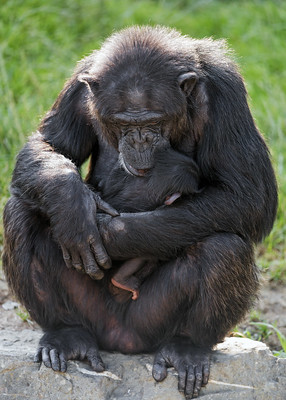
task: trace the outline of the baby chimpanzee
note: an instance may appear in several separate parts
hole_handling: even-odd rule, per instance
[[[159,152],[156,156],[156,160],[154,168],[150,171],[142,172],[142,177],[136,178],[135,189],[136,194],[136,185],[140,184],[141,188],[139,201],[143,204],[144,211],[148,206],[148,210],[154,208],[161,206],[170,206],[179,198],[184,195],[194,194],[200,192],[199,187],[199,170],[197,165],[192,158],[169,148]],[[112,284],[118,288],[131,292],[133,301],[137,299],[139,295],[139,287],[143,279],[150,274],[154,268],[149,266],[147,258],[135,258],[127,261],[116,271],[111,280]],[[141,189],[145,184],[146,190]],[[134,205],[134,197],[132,201]]]

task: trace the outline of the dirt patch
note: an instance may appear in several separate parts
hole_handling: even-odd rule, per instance
[[[259,320],[273,324],[275,324],[286,336],[286,287],[272,282],[263,281],[260,294],[255,310],[258,312]],[[26,317],[24,309],[20,307],[10,310],[5,310],[2,305],[10,301],[15,301],[9,290],[2,271],[0,273],[0,330],[4,329],[19,330],[30,328],[33,329],[40,329],[40,327],[34,322],[28,319],[24,321],[25,317]],[[281,350],[281,346],[276,334],[272,333],[267,339],[263,341],[273,350]],[[241,331],[247,330],[254,332],[255,328],[249,325],[250,320],[249,315],[239,327]]]
[[[286,286],[277,283],[272,281],[264,281],[261,287],[259,299],[256,305],[255,309],[257,316],[254,321],[266,322],[276,326],[286,337]],[[282,348],[278,338],[276,334],[271,330],[268,331],[271,333],[269,337],[263,340],[272,350],[281,350]],[[240,330],[242,331],[246,329],[252,332],[255,332],[255,328],[249,324],[250,320],[250,315],[245,320],[240,326]]]

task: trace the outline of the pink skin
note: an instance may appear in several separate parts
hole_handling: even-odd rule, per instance
[[[175,201],[181,196],[181,193],[177,192],[167,197],[164,203],[164,204],[169,206],[170,205]]]

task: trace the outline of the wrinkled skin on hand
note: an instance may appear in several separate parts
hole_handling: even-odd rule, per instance
[[[159,382],[165,379],[167,375],[167,367],[174,367],[178,374],[178,390],[185,394],[186,399],[189,399],[198,397],[200,389],[208,383],[210,367],[210,350],[193,346],[188,338],[176,337],[170,343],[164,346],[157,352],[155,356],[152,374],[155,380]]]
[[[68,268],[73,268],[80,272],[83,272],[89,275],[92,279],[99,280],[103,278],[104,274],[103,269],[109,269],[111,266],[111,261],[102,242],[98,229],[96,221],[96,213],[98,209],[102,210],[112,216],[117,216],[118,212],[101,198],[98,194],[92,192],[93,199],[87,207],[88,216],[85,221],[83,221],[84,226],[80,229],[78,227],[74,227],[78,229],[71,229],[70,232],[76,232],[79,230],[78,234],[73,236],[73,238],[66,235],[57,234],[57,238],[62,250],[64,260]],[[75,222],[71,220],[70,222],[72,226]]]

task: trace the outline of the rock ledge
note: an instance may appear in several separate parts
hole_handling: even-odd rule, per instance
[[[41,332],[32,330],[14,331],[1,330],[0,335],[0,400],[37,400],[41,399],[60,400],[151,400],[176,400],[185,398],[177,390],[177,377],[174,370],[170,369],[166,381],[156,384],[151,375],[153,355],[139,355],[129,356],[118,354],[102,352],[102,357],[107,367],[106,371],[102,373],[97,373],[91,370],[88,365],[82,362],[69,361],[67,373],[56,373],[42,365],[33,363],[33,357]],[[227,338],[223,343],[217,346],[217,350],[213,353],[210,381],[208,385],[202,389],[199,398],[206,400],[286,400],[286,359],[275,358],[265,344],[247,339],[235,338]]]

